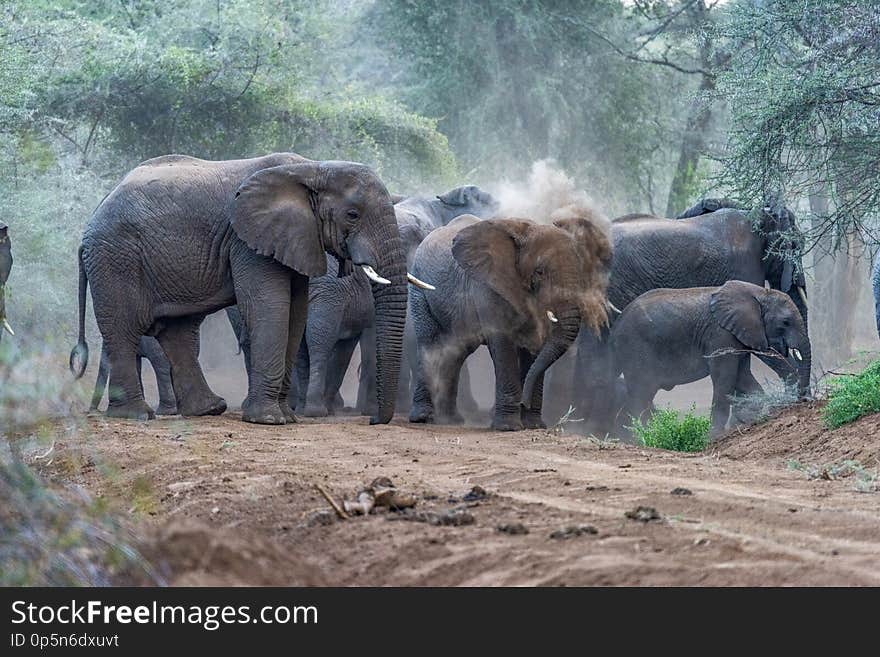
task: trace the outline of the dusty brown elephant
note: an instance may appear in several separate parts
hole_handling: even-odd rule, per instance
[[[596,331],[607,322],[605,295],[611,258],[611,246],[607,220],[587,209],[570,208],[554,217],[553,225],[543,225],[520,219],[495,219],[482,221],[466,214],[432,233],[418,246],[413,267],[415,276],[429,277],[437,290],[410,289],[410,308],[420,352],[410,420],[414,422],[462,422],[456,407],[458,376],[464,359],[480,345],[487,344],[494,364],[496,387],[493,429],[510,430],[542,426],[543,374],[574,341],[582,321]]]

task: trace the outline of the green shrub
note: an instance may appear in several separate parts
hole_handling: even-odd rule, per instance
[[[833,429],[854,421],[865,415],[880,412],[880,361],[875,361],[859,374],[842,376],[831,381],[827,404],[823,411],[823,421],[827,427]]]
[[[630,427],[640,444],[645,446],[676,451],[695,452],[704,450],[708,444],[711,422],[708,417],[696,415],[695,406],[681,418],[674,409],[656,410],[644,425],[639,419]]]

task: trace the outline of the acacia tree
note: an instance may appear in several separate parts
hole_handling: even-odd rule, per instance
[[[727,150],[718,182],[747,202],[759,201],[768,190],[778,190],[792,202],[809,198],[810,220],[802,225],[805,251],[813,253],[814,271],[813,297],[827,309],[811,326],[817,343],[825,347],[826,361],[848,357],[854,332],[852,310],[862,288],[866,288],[865,264],[857,261],[863,249],[877,244],[876,222],[880,208],[880,37],[880,6],[859,0],[742,0],[731,7],[729,18],[715,27],[715,37],[730,40],[732,56],[729,66],[719,74],[715,97],[726,102],[731,110]]]

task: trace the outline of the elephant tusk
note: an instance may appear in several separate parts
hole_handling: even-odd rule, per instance
[[[551,322],[556,323],[558,322],[558,319],[552,311],[548,310],[546,312],[548,318]]]
[[[797,289],[801,299],[806,307],[808,306],[808,302],[805,290],[802,286],[797,286]]]
[[[623,312],[618,308],[609,300],[607,302],[608,307],[614,312],[618,314],[620,314]]]
[[[789,348],[789,355],[793,355],[798,361],[802,361],[803,359],[801,353],[798,349],[794,348]]]
[[[367,265],[362,265],[363,270],[370,280],[376,283],[380,284],[387,285],[391,283],[391,281],[380,276],[376,272],[371,266]]]
[[[408,272],[407,275],[407,279],[409,283],[419,288],[432,291],[437,289],[434,286],[423,281],[422,281]]]
[[[15,336],[15,334],[7,319],[5,317],[2,321],[2,326],[11,336]]]

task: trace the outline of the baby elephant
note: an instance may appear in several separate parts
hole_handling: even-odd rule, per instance
[[[724,429],[729,416],[731,395],[752,393],[763,390],[750,372],[750,353],[757,352],[781,359],[794,369],[794,364],[785,357],[801,358],[799,350],[805,348],[807,339],[800,313],[786,294],[741,281],[730,281],[722,286],[682,289],[658,289],[645,293],[629,304],[614,324],[610,337],[614,358],[615,376],[622,372],[626,383],[626,402],[619,419],[638,418],[653,408],[653,399],[659,389],[671,390],[674,386],[694,382],[710,374],[713,386],[712,417],[712,435],[717,435]]]

